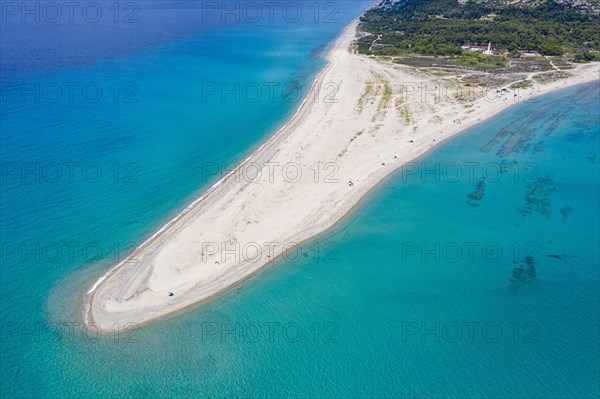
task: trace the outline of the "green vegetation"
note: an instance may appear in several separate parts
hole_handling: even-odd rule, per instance
[[[484,56],[479,53],[466,53],[452,62],[453,64],[458,65],[481,68],[485,69],[488,68],[501,68],[506,66],[506,62],[503,57],[493,56]]]
[[[525,80],[517,82],[516,82],[511,85],[510,84],[510,88],[515,89],[525,89],[533,86],[533,83],[529,80]]]
[[[401,118],[402,118],[404,125],[410,125],[412,122],[411,114],[409,110],[407,105],[403,104],[403,105],[397,107],[399,113]]]
[[[372,118],[372,122],[375,122],[377,119],[385,117],[387,107],[392,97],[393,92],[391,87],[388,81],[383,79],[379,76],[379,80],[383,82],[382,95],[380,101],[378,105],[377,111]]]
[[[592,53],[587,52],[583,53],[579,53],[574,55],[573,60],[575,62],[587,62],[600,60],[600,54],[598,53]]]
[[[350,142],[352,142],[358,138],[359,136],[363,134],[363,131],[359,131],[351,138]]]
[[[572,53],[575,60],[584,61],[599,59],[598,53],[586,52],[590,49],[600,49],[600,15],[587,13],[568,4],[560,4],[550,0],[544,0],[531,3],[510,5],[500,1],[469,1],[461,5],[457,0],[402,0],[392,4],[384,3],[378,8],[369,11],[362,17],[361,28],[372,35],[361,38],[358,42],[359,53],[392,56],[412,54],[455,56],[468,63],[482,63],[481,59],[463,59],[468,54],[460,48],[464,44],[485,45],[491,41],[492,46],[517,58],[520,51],[535,51],[545,55],[554,56]],[[500,62],[495,60],[483,62],[487,64]]]
[[[380,105],[383,108],[385,108],[389,102],[393,93],[391,87],[387,81],[384,84],[384,89],[382,101]]]
[[[349,144],[356,140],[357,138],[363,134],[363,130],[359,131],[350,139]],[[346,147],[338,154],[338,158],[340,158],[346,155],[348,151],[348,148]]]
[[[369,82],[368,81],[365,87],[365,88],[358,101],[358,105],[357,109],[359,113],[362,113],[363,108],[367,99],[371,93],[373,89],[373,84]]]

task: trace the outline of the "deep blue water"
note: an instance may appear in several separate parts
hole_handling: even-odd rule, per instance
[[[221,21],[193,2],[143,2],[136,14],[139,22],[124,26],[122,12],[116,24],[108,4],[102,3],[107,20],[51,24],[7,19],[1,26],[2,84],[0,155],[2,163],[0,304],[2,329],[1,397],[477,397],[513,397],[578,398],[599,396],[599,172],[600,101],[598,84],[568,89],[516,107],[446,143],[383,183],[335,230],[306,245],[307,258],[279,262],[236,291],[204,307],[141,330],[124,331],[110,339],[97,340],[77,326],[80,301],[91,282],[207,188],[219,176],[207,173],[207,164],[239,161],[295,112],[299,101],[263,95],[257,102],[203,95],[209,86],[275,82],[307,88],[321,67],[327,45],[369,2],[338,2],[337,24],[323,21],[332,10],[323,2],[317,23],[310,3],[303,3],[304,20],[294,23],[275,10],[275,19]],[[62,98],[52,102],[55,87],[62,87]],[[502,147],[510,134],[517,147]],[[36,94],[20,95],[24,87]],[[103,94],[93,103],[96,88]],[[67,86],[76,88],[70,99]]]

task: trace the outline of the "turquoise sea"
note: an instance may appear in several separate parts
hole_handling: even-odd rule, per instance
[[[131,10],[122,3],[117,25],[107,3],[101,3],[107,18],[94,25],[84,20],[54,24],[7,19],[1,26],[2,58],[0,228],[1,398],[235,397],[594,398],[600,396],[600,213],[600,86],[596,83],[570,88],[519,105],[445,143],[385,180],[337,227],[303,246],[303,257],[278,262],[239,289],[203,307],[148,327],[115,326],[114,334],[100,339],[80,326],[80,302],[92,282],[216,181],[213,167],[229,169],[282,125],[301,103],[293,94],[252,97],[204,96],[211,87],[276,83],[306,91],[321,68],[329,44],[370,2],[325,2],[315,3],[302,1],[303,17],[297,21],[275,9],[274,18],[222,20],[192,1],[141,2],[133,25],[121,23]],[[62,97],[55,101],[56,86],[62,88]]]

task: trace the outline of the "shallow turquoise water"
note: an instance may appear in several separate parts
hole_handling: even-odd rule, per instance
[[[599,174],[598,160],[600,104],[598,84],[578,87],[520,105],[446,143],[386,181],[339,228],[304,246],[305,258],[279,262],[236,291],[204,307],[141,330],[122,331],[112,338],[98,340],[77,326],[79,302],[90,283],[133,243],[139,243],[213,182],[202,173],[202,162],[233,162],[240,159],[285,120],[299,104],[282,101],[208,103],[198,100],[201,82],[310,82],[324,62],[317,56],[344,23],[329,25],[277,25],[278,35],[266,35],[274,26],[233,26],[209,31],[131,55],[36,75],[35,80],[97,82],[106,90],[113,83],[133,82],[139,87],[138,104],[109,101],[48,104],[15,101],[2,104],[2,164],[27,162],[96,164],[103,176],[74,174],[73,181],[6,175],[2,183],[1,354],[1,397],[515,397],[596,397],[600,394],[599,375]],[[500,156],[502,144],[484,147],[502,130],[518,134],[525,141],[507,156]],[[359,5],[345,9],[345,21],[360,11]],[[482,176],[488,177],[480,191],[477,186]]]

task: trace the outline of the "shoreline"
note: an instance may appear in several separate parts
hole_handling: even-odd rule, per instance
[[[184,217],[206,197],[214,192],[228,180],[244,167],[244,165],[267,147],[269,147],[281,139],[286,130],[292,126],[300,119],[302,115],[310,105],[309,100],[325,75],[326,75],[332,64],[329,59],[337,44],[350,29],[354,26],[354,31],[358,25],[358,18],[346,26],[342,32],[333,42],[327,53],[326,60],[326,64],[322,70],[318,72],[309,89],[307,95],[303,100],[289,120],[286,120],[280,128],[262,144],[261,144],[234,169],[221,178],[205,191],[202,195],[192,202],[147,239],[134,251],[100,277],[86,292],[86,296],[84,300],[84,324],[89,325],[94,322],[93,316],[90,311],[94,293],[98,286],[115,272],[129,261],[140,251],[149,245],[162,234],[177,222]],[[367,9],[369,9],[379,2],[377,1]],[[149,319],[148,323],[153,321]]]
[[[351,43],[354,39],[358,21],[357,19],[344,28],[343,32],[334,42],[327,55],[327,65],[317,75],[306,97],[293,115],[289,120],[233,170],[213,185],[203,194],[175,216],[142,244],[138,249],[105,273],[102,277],[97,280],[87,292],[84,302],[83,317],[86,325],[97,324],[101,326],[110,325],[115,321],[121,321],[134,322],[141,325],[177,315],[193,307],[199,306],[226,293],[235,286],[249,279],[272,264],[285,253],[276,253],[268,259],[261,259],[262,264],[254,267],[249,267],[243,262],[237,262],[229,269],[224,272],[217,272],[210,274],[198,274],[201,278],[190,287],[185,275],[178,275],[176,271],[168,270],[157,277],[154,272],[154,268],[163,269],[172,268],[171,262],[161,263],[155,259],[160,256],[163,249],[171,245],[174,238],[178,234],[180,238],[190,240],[198,238],[197,230],[192,234],[186,231],[187,237],[184,237],[184,230],[200,217],[209,218],[200,211],[212,206],[218,210],[225,210],[228,205],[237,201],[242,203],[242,210],[246,204],[257,207],[254,203],[244,202],[243,196],[237,196],[240,192],[254,190],[254,194],[261,193],[271,195],[270,199],[279,199],[274,197],[272,192],[277,188],[285,189],[291,194],[306,194],[308,190],[301,190],[296,187],[290,189],[283,185],[266,186],[263,191],[237,182],[234,178],[238,172],[250,163],[263,160],[269,162],[286,149],[293,149],[298,148],[290,145],[286,147],[286,141],[297,141],[301,138],[291,136],[298,136],[301,132],[295,135],[296,130],[306,127],[305,131],[314,132],[314,127],[306,125],[305,119],[322,111],[324,116],[316,115],[318,119],[314,126],[325,127],[324,131],[332,133],[325,128],[332,125],[327,110],[322,109],[328,106],[324,103],[311,101],[314,89],[320,87],[330,73],[337,71],[338,77],[343,75],[345,65],[337,63],[336,56],[341,59],[347,58],[342,54],[348,52],[346,42]],[[311,223],[299,224],[290,223],[292,227],[305,228],[291,233],[279,234],[285,238],[281,241],[290,241],[290,235],[296,239],[291,241],[298,244],[316,239],[323,234],[327,234],[340,223],[363,202],[370,193],[384,182],[386,178],[398,170],[404,163],[414,161],[450,138],[457,136],[478,124],[485,121],[503,111],[509,109],[513,104],[500,107],[487,107],[486,112],[480,116],[477,122],[471,122],[442,137],[438,137],[431,128],[425,132],[425,138],[437,137],[439,140],[433,145],[426,147],[427,140],[418,143],[405,153],[405,157],[397,162],[381,162],[382,166],[390,165],[384,168],[374,168],[367,173],[362,175],[368,182],[358,190],[354,191],[354,196],[343,195],[338,202],[346,201],[345,206],[334,206],[327,209],[331,212],[324,219],[315,215],[314,208],[308,210],[313,212],[307,217]],[[161,303],[159,297],[153,293],[158,292],[152,285],[157,286],[164,281],[169,281],[170,278],[182,287],[187,288],[182,295],[189,293],[188,300],[184,300],[177,303],[173,301]],[[596,78],[590,69],[597,69],[599,65],[591,65],[591,68],[576,68],[577,72],[586,69],[589,74],[578,78],[574,77],[542,86],[543,89],[528,98],[532,99],[559,89],[588,82]],[[110,280],[133,263],[138,263],[136,258],[139,254],[142,258],[142,264],[145,256],[150,258],[144,270],[130,271],[128,275],[120,276],[120,280],[127,280],[131,277],[139,278],[141,273],[145,273],[140,280],[134,281],[129,285],[124,285]],[[369,63],[366,69],[374,66],[378,61],[370,60],[363,56],[351,54],[352,60],[362,67],[362,63]],[[198,294],[197,285],[202,285],[207,281],[213,284],[208,292],[204,290],[205,295],[194,299],[193,294]],[[319,146],[319,133],[312,133],[310,145]],[[228,219],[232,227],[239,228],[240,220],[231,215]],[[392,73],[384,68],[392,69],[399,68],[381,63],[377,67],[381,67],[381,72]],[[112,283],[112,287],[101,292],[100,303],[95,302],[97,293],[105,288],[108,283]],[[100,311],[107,310],[100,320],[94,317],[94,310]],[[365,115],[370,116],[372,114],[359,115],[363,112],[359,110],[357,118],[364,124],[366,120]],[[174,254],[187,260],[181,250],[173,250],[169,256]],[[132,306],[127,301],[136,301],[149,291],[153,292]],[[328,150],[327,144],[334,144],[338,145],[341,140],[334,141],[328,137],[331,142],[320,145]],[[381,150],[382,143],[372,144],[371,149]],[[384,121],[390,126],[396,126],[398,122],[389,121],[389,117]],[[356,168],[359,161],[348,164],[349,169]],[[336,150],[332,156],[331,151],[323,154],[330,158],[340,149],[332,147]],[[356,101],[356,89],[348,95]],[[323,201],[329,203],[333,197],[325,195]],[[218,231],[216,242],[225,236]],[[238,273],[234,270],[245,266],[246,270]],[[347,127],[355,127],[354,121],[351,119]],[[270,214],[268,208],[264,214],[267,218]],[[344,132],[346,140],[352,136]],[[335,192],[337,196],[342,190],[338,188]],[[360,78],[362,70],[355,74]],[[225,196],[229,196],[227,201],[222,200]],[[283,206],[283,210],[289,211],[288,207]],[[379,108],[373,116],[373,121],[379,110]],[[357,137],[350,138],[350,144]],[[312,187],[313,192],[320,187]],[[178,290],[176,301],[180,298]],[[227,192],[232,188],[235,193]],[[202,234],[204,234],[204,225],[202,225]],[[143,254],[148,248],[149,254]],[[120,304],[127,304],[119,309]],[[132,268],[139,269],[135,264]],[[220,224],[216,230],[221,230]],[[342,180],[341,186],[346,185]],[[424,80],[431,80],[431,76]],[[331,129],[337,133],[338,129]],[[324,156],[315,158],[320,160]],[[317,212],[324,208],[317,208]],[[321,224],[314,224],[315,220]],[[389,145],[391,143],[387,142],[383,144]],[[263,232],[268,232],[268,227]],[[208,278],[216,278],[212,281]],[[117,292],[113,296],[113,290]],[[430,115],[426,113],[425,118]],[[376,154],[377,150],[371,154]],[[297,222],[297,218],[292,220]],[[264,234],[270,238],[269,234]],[[156,244],[156,248],[151,247]],[[148,269],[153,269],[149,273]],[[305,218],[300,220],[304,222]],[[115,317],[111,317],[113,313]]]

